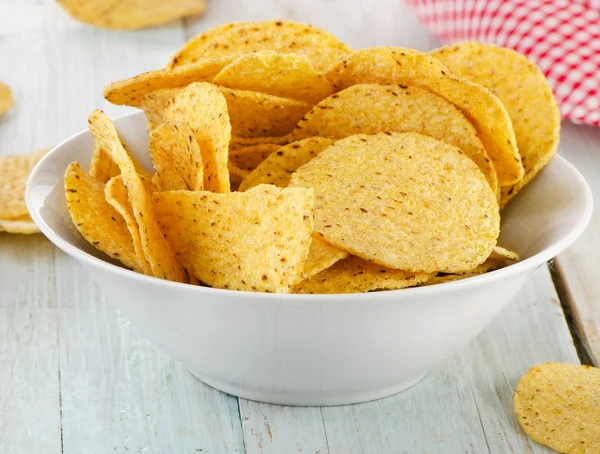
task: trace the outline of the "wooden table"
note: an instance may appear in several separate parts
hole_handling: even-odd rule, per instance
[[[279,407],[237,399],[205,386],[146,339],[108,303],[87,272],[40,235],[26,236],[0,234],[0,453],[244,453],[478,453],[542,453],[551,451],[529,440],[520,430],[512,414],[512,394],[519,377],[532,365],[546,361],[558,361],[598,363],[600,359],[600,280],[596,275],[600,267],[600,211],[596,212],[585,236],[547,268],[542,268],[491,326],[458,355],[437,366],[419,385],[392,397],[361,405],[324,408]],[[0,79],[12,86],[17,105],[0,120],[0,154],[27,153],[56,143],[86,127],[87,114],[98,106],[114,117],[128,110],[108,104],[102,97],[102,87],[109,82],[163,66],[178,47],[196,33],[229,20],[291,18],[324,27],[355,47],[383,44],[428,50],[437,43],[419,26],[399,0],[362,1],[326,0],[211,0],[206,16],[137,32],[116,32],[91,28],[73,21],[53,0],[0,0]],[[600,196],[600,129],[564,124],[560,153],[577,166]]]

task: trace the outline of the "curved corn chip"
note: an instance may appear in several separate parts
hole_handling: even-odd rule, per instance
[[[313,198],[311,189],[280,189],[266,184],[244,193],[219,194],[207,192],[173,191],[154,194],[154,206],[160,226],[166,238],[188,270],[201,281],[211,286],[225,289],[288,293],[299,280],[309,250],[313,221]]]
[[[225,25],[209,31],[190,40],[172,59],[170,65],[177,66],[194,62],[204,58],[211,58],[233,54],[243,54],[265,50],[271,50],[284,54],[293,53],[306,56],[317,71],[324,71],[335,61],[353,50],[328,32],[313,26],[291,21],[271,20],[259,22],[241,22]]]
[[[165,113],[166,120],[174,120],[186,123],[195,131],[197,143],[202,154],[202,161],[204,165],[204,189],[215,192],[229,192],[230,188],[229,173],[227,168],[229,143],[231,135],[231,127],[229,123],[228,107],[225,98],[216,86],[208,83],[194,83],[181,90],[168,101]]]
[[[210,82],[224,68],[236,59],[236,54],[223,57],[203,60],[196,63],[171,69],[164,69],[143,73],[134,77],[109,84],[104,89],[104,97],[113,104],[139,107],[142,99],[146,95],[158,90],[184,87],[195,82]]]
[[[259,144],[255,145],[233,149],[230,148],[229,155],[230,162],[232,162],[239,167],[253,170],[265,160],[269,155],[278,150],[281,146],[274,144]]]
[[[600,369],[591,366],[554,363],[545,363],[533,367],[520,379],[514,397],[514,411],[518,421],[525,433],[534,440],[559,452],[573,454],[588,454],[600,452]]]
[[[21,234],[28,234],[39,233],[40,231],[29,215],[29,214],[15,218],[9,219],[0,219],[0,232],[14,233]]]
[[[368,134],[383,132],[417,132],[453,145],[460,149],[478,165],[494,192],[498,191],[498,183],[495,169],[473,126],[457,108],[443,98],[420,88],[394,85],[358,84],[350,87],[322,101],[306,114],[293,131],[292,136],[296,139],[314,136],[329,137],[339,139],[359,133]],[[364,109],[367,101],[368,108]]]
[[[313,66],[305,56],[293,54],[282,54],[272,51],[261,51],[241,56],[232,63],[224,67],[213,79],[214,84],[234,89],[255,91],[314,104],[330,95],[333,91],[331,86],[324,74],[315,70]]]
[[[444,98],[463,112],[476,129],[496,169],[498,180],[501,186],[515,183],[523,177],[523,169],[517,148],[514,131],[508,114],[499,99],[482,86],[457,78],[438,60],[430,55],[409,49],[382,47],[373,47],[357,51],[344,60],[340,61],[329,70],[327,75],[335,90],[339,91],[353,85],[367,83],[398,84],[420,87]]]
[[[292,131],[294,127],[304,114],[310,110],[310,105],[302,101],[279,97],[258,92],[232,89],[219,87],[225,97],[233,134],[242,137],[282,136]]]
[[[348,257],[349,253],[334,246],[321,239],[318,234],[313,234],[309,252],[302,273],[304,279],[308,279],[326,269],[331,267],[335,263]]]
[[[543,168],[547,165],[557,151],[560,131],[560,113],[551,88],[540,69],[524,56],[511,49],[499,47],[494,45],[474,42],[465,42],[457,45],[444,47],[430,53],[458,76],[486,87],[500,99],[508,112],[513,124],[518,148],[524,168],[524,177],[513,186],[503,188],[501,205],[505,204]]]
[[[105,200],[119,213],[125,222],[128,230],[131,236],[139,271],[144,274],[152,276],[152,270],[143,250],[139,227],[130,203],[129,203],[127,190],[123,182],[121,174],[110,179],[107,183],[104,189]],[[148,179],[141,177],[143,182],[150,195],[154,192]]]
[[[104,195],[104,185],[90,177],[82,170],[78,163],[73,162],[68,167],[65,173],[65,193],[67,205],[71,218],[77,229],[86,240],[96,248],[111,257],[120,261],[126,266],[139,272],[139,269],[131,236],[123,219],[106,201]]]
[[[323,150],[335,142],[333,139],[318,137],[311,137],[282,147],[268,157],[253,171],[244,180],[240,186],[239,190],[244,191],[261,184],[273,184],[279,187],[287,187],[293,172],[316,156]]]
[[[315,231],[321,234],[327,242],[362,258],[390,268],[411,272],[460,272],[469,270],[481,263],[489,256],[499,234],[499,213],[495,195],[474,162],[455,147],[416,133],[381,133],[373,135],[356,135],[337,141],[295,172],[290,183],[291,187],[312,187],[315,191]]]
[[[322,294],[331,293],[356,293],[383,290],[400,289],[417,285],[431,278],[433,274],[427,273],[411,273],[399,270],[395,270],[383,267],[355,256],[351,256],[337,262],[330,267],[297,285],[294,293]]]
[[[7,220],[21,217],[28,214],[25,198],[25,188],[29,175],[37,163],[51,148],[42,149],[32,154],[0,157],[0,219]]]
[[[202,155],[193,129],[186,123],[172,121],[161,125],[154,129],[150,135],[148,144],[149,150],[156,172],[152,180],[158,191],[177,190],[202,190],[204,183]]]
[[[11,108],[14,104],[14,102],[10,88],[5,84],[0,82],[0,114],[4,113]]]
[[[507,265],[520,261],[519,255],[515,252],[509,250],[500,246],[495,246],[492,251],[488,259],[495,260],[503,262]]]
[[[139,29],[167,22],[184,17],[196,15],[203,13],[206,7],[205,0],[145,0],[141,2],[137,0],[120,0],[116,1],[94,0],[59,0],[60,4],[77,20],[97,27],[122,30],[130,30]]]
[[[165,119],[165,112],[168,102],[178,93],[183,89],[179,88],[167,88],[165,89],[160,89],[150,93],[148,93],[142,97],[139,104],[139,108],[143,110],[146,117],[149,123],[149,131],[168,120]]]
[[[89,175],[93,178],[102,183],[107,183],[111,178],[120,175],[120,170],[116,163],[112,160],[106,151],[96,145],[91,161],[89,172]],[[137,173],[147,178],[151,178],[150,173],[146,171],[143,167],[131,152],[128,146],[121,140],[122,146],[128,154],[133,163]]]
[[[147,190],[140,176],[136,173],[135,168],[129,156],[122,146],[116,129],[108,117],[101,110],[94,110],[88,120],[89,128],[98,145],[105,150],[120,168],[123,182],[128,192],[128,199],[138,225],[144,253],[155,277],[172,280],[178,282],[188,282],[186,271],[178,261],[160,232],[156,222],[152,206],[151,195]]]

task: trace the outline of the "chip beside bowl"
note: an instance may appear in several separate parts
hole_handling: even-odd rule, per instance
[[[91,161],[94,141],[89,131],[83,131],[51,150],[34,169],[27,185],[26,200],[33,220],[51,241],[82,264],[110,297],[110,302],[160,347],[180,361],[202,381],[225,392],[248,399],[288,405],[338,405],[362,402],[391,395],[416,383],[435,365],[455,353],[480,333],[511,300],[534,271],[568,247],[586,228],[592,213],[592,193],[579,172],[559,155],[503,209],[500,244],[518,253],[523,261],[505,268],[468,279],[424,287],[366,293],[317,295],[256,293],[200,287],[150,277],[121,267],[87,243],[75,228],[67,209],[64,188],[64,174],[70,163],[76,160],[86,169]],[[142,112],[117,119],[114,124],[133,155],[147,170],[151,169],[148,145],[147,121]]]

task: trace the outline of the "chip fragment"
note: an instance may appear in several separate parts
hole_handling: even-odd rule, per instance
[[[25,188],[29,175],[37,163],[50,149],[42,149],[32,154],[0,157],[0,219],[7,220],[18,218],[28,214],[25,198]]]
[[[64,180],[67,205],[71,218],[77,229],[85,239],[97,249],[111,257],[120,261],[126,266],[139,272],[139,269],[131,236],[123,219],[111,205],[106,202],[104,195],[104,185],[89,176],[83,171],[78,163],[74,162],[67,167]]]
[[[494,162],[500,186],[512,184],[520,180],[523,175],[523,169],[518,151],[514,132],[509,115],[499,99],[484,87],[456,77],[438,60],[430,55],[410,49],[385,47],[374,47],[358,50],[329,69],[328,78],[337,92],[353,85],[366,83],[399,84],[422,88],[442,97],[454,105],[463,112],[476,129],[490,158]]]
[[[5,83],[0,82],[0,114],[4,113],[11,108],[14,104],[13,96],[9,87]]]
[[[313,223],[313,203],[312,190],[303,188],[295,189],[282,189],[265,185],[243,193],[236,192],[225,194],[206,192],[173,191],[154,194],[154,208],[162,231],[179,258],[189,271],[201,281],[211,286],[226,289],[286,293],[301,279],[301,272],[309,250]]]
[[[515,414],[520,425],[526,434],[534,440],[559,452],[571,454],[590,454],[600,452],[600,369],[584,365],[580,366],[569,364],[549,362],[532,367],[520,380],[513,398]]]
[[[58,0],[60,4],[77,20],[97,27],[121,30],[130,30],[139,29],[175,20],[183,17],[197,15],[203,13],[206,7],[205,0],[145,0],[141,2],[137,0]]]
[[[330,267],[335,263],[349,256],[349,253],[334,246],[321,239],[318,234],[313,234],[308,256],[304,266],[302,275],[304,279],[308,279],[326,269]]]
[[[204,169],[201,152],[197,142],[195,132],[188,124],[175,121],[162,124],[152,131],[149,138],[149,153],[153,162],[156,172],[152,180],[158,191],[177,190],[202,190],[204,185]]]
[[[414,273],[386,268],[355,256],[351,256],[337,262],[330,267],[297,285],[294,293],[322,294],[333,293],[355,293],[382,290],[400,289],[417,285],[431,278],[433,274],[421,272]]]
[[[324,71],[335,61],[353,50],[326,31],[310,25],[292,21],[274,20],[256,22],[239,22],[224,25],[199,35],[187,42],[185,46],[173,57],[169,65],[176,66],[192,63],[204,58],[212,58],[234,54],[245,54],[258,51],[270,50],[285,54],[297,54],[306,56],[317,71]]]
[[[230,63],[237,59],[236,54],[223,57],[203,60],[196,63],[171,69],[164,69],[143,73],[134,77],[109,84],[104,89],[104,97],[113,104],[139,107],[142,99],[145,95],[159,90],[183,87],[195,82],[211,82],[216,75]]]
[[[197,143],[202,154],[202,160],[204,167],[203,173],[204,181],[203,186],[205,190],[216,192],[229,192],[230,188],[229,174],[227,166],[229,143],[231,136],[231,129],[226,100],[217,87],[211,84],[202,82],[192,84],[181,90],[167,102],[165,118],[186,123],[195,131]]]
[[[523,55],[510,49],[489,44],[474,42],[464,42],[456,45],[443,47],[430,53],[438,59],[456,75],[485,87],[497,96],[506,108],[513,124],[518,148],[524,168],[524,176],[519,182],[503,189],[501,206],[507,202],[543,168],[547,165],[557,151],[560,131],[560,112],[551,88],[540,69]]]
[[[359,84],[349,87],[322,101],[303,117],[291,135],[296,140],[313,136],[319,136],[339,139],[359,133],[368,134],[383,132],[417,132],[456,146],[475,162],[485,176],[494,192],[498,191],[498,183],[495,169],[475,129],[463,114],[452,104],[440,96],[420,88],[401,85]]]
[[[29,215],[30,214],[25,215],[10,219],[0,219],[0,232],[23,234],[28,234],[39,233],[40,231]]]
[[[362,258],[386,267],[411,272],[457,272],[468,271],[484,261],[489,256],[499,234],[499,213],[496,197],[476,165],[457,148],[434,139],[415,133],[380,133],[373,135],[357,135],[339,140],[297,170],[292,176],[290,187],[312,187],[315,191],[315,231],[321,234],[327,242]]]
[[[116,129],[108,117],[100,110],[95,110],[89,117],[88,122],[90,131],[99,146],[105,150],[120,168],[123,182],[128,192],[128,199],[138,225],[144,253],[149,263],[154,277],[180,282],[188,282],[186,271],[179,262],[160,232],[153,212],[151,196],[148,192],[141,178],[137,173],[131,160],[121,143]]]
[[[259,166],[246,177],[240,186],[239,190],[244,191],[261,184],[273,184],[279,187],[287,187],[291,178],[293,172],[316,156],[323,150],[335,142],[333,139],[318,137],[310,137],[287,145],[280,148],[275,152],[268,156]]]
[[[239,90],[219,87],[225,97],[231,125],[232,134],[241,137],[284,136],[290,132],[302,117],[311,107],[308,103],[288,98],[284,98],[254,91]]]
[[[285,98],[289,98],[314,104],[330,95],[333,91],[329,82],[322,72],[318,72],[305,56],[294,54],[282,54],[272,51],[260,51],[241,56],[233,62],[224,67],[213,79],[213,83],[228,88],[260,92]]]

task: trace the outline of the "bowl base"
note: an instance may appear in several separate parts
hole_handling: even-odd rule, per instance
[[[205,376],[190,370],[193,375],[204,383],[218,390],[237,397],[254,401],[271,404],[293,406],[337,406],[362,403],[388,397],[405,390],[416,384],[426,376],[427,372],[415,375],[395,385],[374,390],[354,392],[353,391],[332,393],[328,395],[317,392],[298,392],[270,391],[237,386],[227,382]]]

